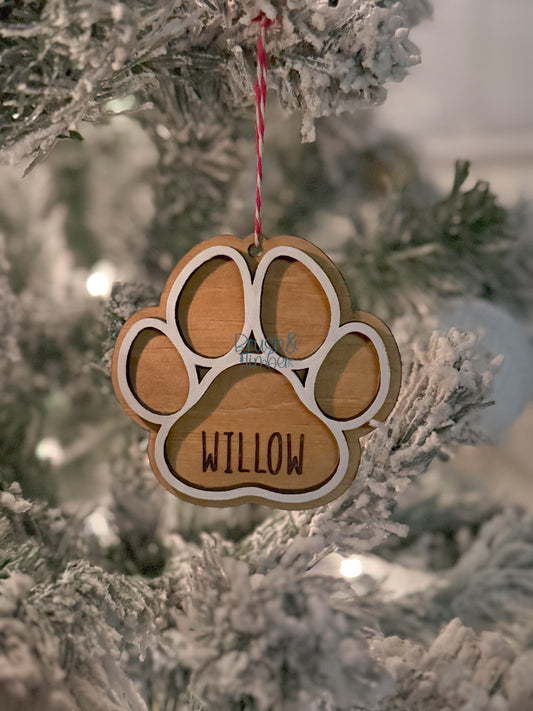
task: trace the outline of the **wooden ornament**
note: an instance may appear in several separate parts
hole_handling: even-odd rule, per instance
[[[281,508],[310,508],[334,499],[348,487],[356,473],[360,455],[359,438],[388,416],[398,396],[401,366],[397,346],[388,328],[376,316],[352,310],[349,292],[338,269],[321,250],[301,238],[281,236],[264,241],[260,256],[252,256],[253,237],[217,236],[194,247],[177,265],[165,286],[159,306],[138,312],[125,323],[114,350],[112,368],[113,386],[123,407],[134,420],[150,431],[148,451],[152,469],[165,488],[181,498],[202,505],[223,506],[254,502]]]

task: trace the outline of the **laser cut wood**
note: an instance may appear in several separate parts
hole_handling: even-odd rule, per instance
[[[252,501],[280,508],[306,508],[330,501],[347,488],[356,474],[360,454],[359,438],[390,413],[398,394],[401,368],[398,350],[389,329],[376,316],[352,310],[348,290],[338,269],[321,250],[301,238],[281,236],[263,242],[263,254],[254,258],[249,252],[254,236],[243,239],[220,235],[195,246],[180,262],[169,277],[158,307],[142,310],[128,320],[119,335],[113,356],[112,377],[119,401],[132,418],[150,431],[148,448],[151,465],[160,482],[174,494],[198,504],[216,506],[233,505]]]

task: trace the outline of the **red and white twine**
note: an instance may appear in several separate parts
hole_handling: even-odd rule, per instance
[[[267,57],[265,49],[265,44],[266,30],[273,22],[262,15],[255,19],[259,24],[259,34],[257,44],[257,76],[254,85],[254,89],[256,100],[256,152],[257,156],[256,179],[256,196],[254,242],[255,248],[260,249],[262,240],[261,194],[263,173],[264,122],[264,118],[266,95],[267,88],[266,84],[267,66]]]

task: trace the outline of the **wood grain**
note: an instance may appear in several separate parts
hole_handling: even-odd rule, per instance
[[[208,357],[219,357],[234,347],[235,334],[241,333],[244,321],[244,292],[238,269],[231,259],[222,257],[213,259],[198,268],[189,279],[182,292],[177,305],[177,322],[187,345],[198,354]]]
[[[344,336],[332,349],[326,356],[317,376],[315,392],[317,401],[323,412],[329,416],[341,420],[347,420],[363,412],[376,396],[380,382],[379,362],[375,349],[369,340],[360,335],[353,333]]]
[[[326,296],[319,282],[304,265],[294,260],[281,258],[273,261],[266,274],[261,307],[261,320],[265,336],[273,343],[279,344],[275,351],[282,354],[282,347],[286,347],[289,334],[293,333],[297,342],[296,350],[289,355],[294,359],[301,359],[312,355],[323,342],[328,332],[331,314]]]
[[[166,335],[153,329],[145,329],[134,340],[128,361],[129,376],[132,387],[136,392],[141,403],[146,407],[158,413],[167,414],[175,412],[185,404],[189,389],[188,377],[183,360],[174,345]]]
[[[335,471],[338,459],[338,449],[334,438],[325,425],[307,410],[297,397],[291,385],[282,374],[262,366],[245,368],[238,365],[222,373],[200,401],[173,427],[167,440],[166,451],[167,461],[177,477],[200,488],[229,489],[245,485],[257,485],[273,491],[305,491],[317,488]],[[218,457],[203,467],[210,453]]]

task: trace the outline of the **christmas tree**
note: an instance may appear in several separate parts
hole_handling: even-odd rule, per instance
[[[533,707],[532,655],[533,517],[437,465],[461,446],[485,442],[501,357],[475,329],[487,313],[512,321],[510,339],[533,314],[533,251],[524,214],[504,208],[484,181],[468,187],[469,163],[457,161],[447,194],[441,195],[420,177],[416,163],[401,141],[375,133],[363,110],[386,100],[386,82],[400,81],[421,57],[408,32],[432,12],[427,0],[234,0],[138,0],[82,2],[78,0],[5,0],[0,6],[1,107],[0,128],[1,156],[16,167],[2,168],[0,199],[0,399],[0,535],[0,709],[8,711],[419,711],[523,711]],[[387,421],[364,439],[358,475],[345,493],[326,505],[302,511],[276,510],[251,504],[225,509],[202,508],[172,497],[156,480],[146,458],[146,433],[124,415],[115,398],[110,379],[111,352],[122,325],[139,308],[154,305],[170,271],[191,246],[214,234],[246,235],[252,231],[255,182],[254,99],[258,18],[271,20],[267,38],[269,99],[263,201],[266,233],[305,236],[332,255],[347,280],[355,308],[371,311],[389,323],[401,348],[403,379],[399,399]],[[469,312],[473,330],[465,330],[463,315]]]

